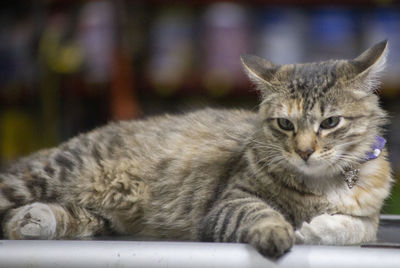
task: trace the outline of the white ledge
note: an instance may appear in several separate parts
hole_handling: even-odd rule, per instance
[[[13,240],[0,240],[0,267],[39,267],[43,268],[76,267],[95,267],[99,268],[106,267],[170,267],[175,268],[186,267],[225,267],[229,268],[258,267],[268,268],[273,267],[349,267],[353,268],[360,267],[399,267],[400,261],[400,249],[392,248],[371,247],[347,246],[340,247],[328,246],[294,246],[292,250],[276,261],[266,259],[250,246],[245,244],[223,243],[170,242],[108,241],[72,241],[68,240],[48,241],[42,240],[38,241],[30,240],[19,241]]]
[[[153,267],[187,268],[194,267],[224,267],[231,268],[258,267],[269,268],[273,267],[302,268],[340,267],[358,268],[381,267],[379,268],[400,267],[400,215],[382,215],[378,235],[379,242],[363,246],[294,246],[291,250],[278,260],[270,260],[262,256],[253,248],[247,244],[219,243],[132,241],[121,241],[130,237],[113,237],[93,238],[97,239],[103,239],[107,241],[93,240],[55,240],[49,241],[25,240],[21,241],[13,240],[0,240],[0,266],[5,268],[22,267],[58,268],[63,267],[83,267],[87,268],[94,267],[98,268],[109,267],[138,267],[142,268]]]
[[[43,268],[76,267],[94,267],[98,268],[107,267],[138,267],[142,268],[149,267],[169,267],[173,268],[202,267],[225,267],[229,268],[258,267],[277,267],[274,263],[263,257],[250,246],[243,244],[236,244],[181,242],[149,242],[127,241],[59,241],[9,240],[2,240],[0,244],[0,267],[39,267]]]

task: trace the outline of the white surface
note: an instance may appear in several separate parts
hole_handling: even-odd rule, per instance
[[[143,268],[150,267],[171,267],[176,268],[185,267],[225,267],[229,268],[260,267],[266,268],[275,267],[297,267],[301,268],[339,267],[363,268],[374,267],[400,267],[400,249],[390,248],[364,248],[356,246],[348,247],[318,246],[296,246],[288,253],[278,260],[274,262],[263,257],[254,250],[251,246],[243,244],[225,243],[166,242],[109,241],[38,241],[30,240],[20,241],[2,240],[0,244],[0,267],[40,267],[44,268],[73,267],[139,267]]]
[[[392,267],[400,267],[400,215],[382,215],[380,228],[378,234],[379,241],[395,243],[395,244],[376,243],[376,247],[344,246],[340,247],[326,246],[294,246],[292,250],[278,260],[273,262],[263,257],[254,249],[250,246],[245,244],[223,243],[168,242],[110,241],[44,241],[26,240],[22,241],[0,240],[0,268],[27,267],[55,268],[64,267],[121,267],[169,267],[173,268],[208,267],[225,267],[230,268],[261,267],[265,268],[274,267],[302,268],[341,267],[361,268],[377,267],[381,268]],[[129,239],[129,237],[113,237],[110,239]],[[398,248],[389,248],[393,246]]]
[[[350,268],[387,268],[391,267],[396,268],[400,267],[400,249],[390,248],[364,248],[356,246],[295,246],[290,252],[277,261],[278,267],[297,268],[321,268],[319,267],[327,268],[331,267]]]
[[[138,267],[142,268],[151,267],[169,267],[173,268],[202,267],[225,267],[229,268],[258,267],[270,268],[276,265],[256,252],[251,246],[243,244],[202,243],[186,242],[148,242],[126,241],[42,241],[27,240],[23,241],[9,240],[2,240],[0,244],[0,267],[39,267],[43,268],[76,267],[94,267],[98,268],[105,267]]]

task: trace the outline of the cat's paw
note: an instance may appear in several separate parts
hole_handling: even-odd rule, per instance
[[[53,212],[48,205],[41,203],[33,203],[17,209],[13,216],[5,223],[4,228],[4,234],[7,238],[12,239],[50,239],[54,238],[56,231],[56,219]]]
[[[295,231],[296,244],[302,244],[317,245],[324,244],[323,241],[322,235],[317,232],[309,223],[303,223],[302,227],[298,230]]]
[[[290,224],[286,222],[281,222],[261,221],[249,228],[247,235],[248,235],[246,240],[262,254],[269,257],[278,257],[287,251],[294,245],[295,239],[293,228]]]
[[[337,245],[348,244],[350,240],[350,242],[357,242],[347,238],[346,233],[352,230],[351,222],[348,216],[342,215],[334,215],[322,214],[312,219],[310,223],[304,222],[299,230],[296,230],[295,234],[296,238],[296,244],[302,244],[325,245]],[[350,238],[356,238],[356,235],[350,235]],[[359,230],[360,232],[363,230]]]

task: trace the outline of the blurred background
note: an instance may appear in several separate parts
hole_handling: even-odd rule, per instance
[[[79,133],[84,132],[113,120],[129,119],[168,112],[183,112],[207,106],[220,107],[240,107],[252,109],[257,108],[257,94],[249,84],[241,69],[239,55],[244,53],[255,54],[278,63],[304,62],[334,58],[353,58],[376,42],[389,38],[390,44],[389,64],[380,93],[383,106],[390,112],[391,120],[387,133],[392,164],[397,178],[400,174],[400,5],[391,0],[371,1],[314,1],[310,0],[258,1],[254,0],[225,2],[213,0],[172,0],[168,1],[156,0],[74,1],[62,0],[10,1],[2,0],[0,4],[0,164],[4,165],[21,156],[41,148],[53,146]],[[400,214],[400,187],[396,186],[384,209],[385,213]]]

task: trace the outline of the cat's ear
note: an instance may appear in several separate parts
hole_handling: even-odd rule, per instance
[[[364,52],[359,56],[349,62],[353,68],[354,74],[353,81],[361,81],[367,85],[367,91],[373,91],[379,83],[379,79],[383,70],[385,68],[388,51],[388,41],[386,40],[376,44]]]
[[[270,81],[273,79],[275,74],[279,67],[279,66],[265,59],[252,55],[242,55],[241,60],[245,71],[251,81],[257,85],[272,88]]]

